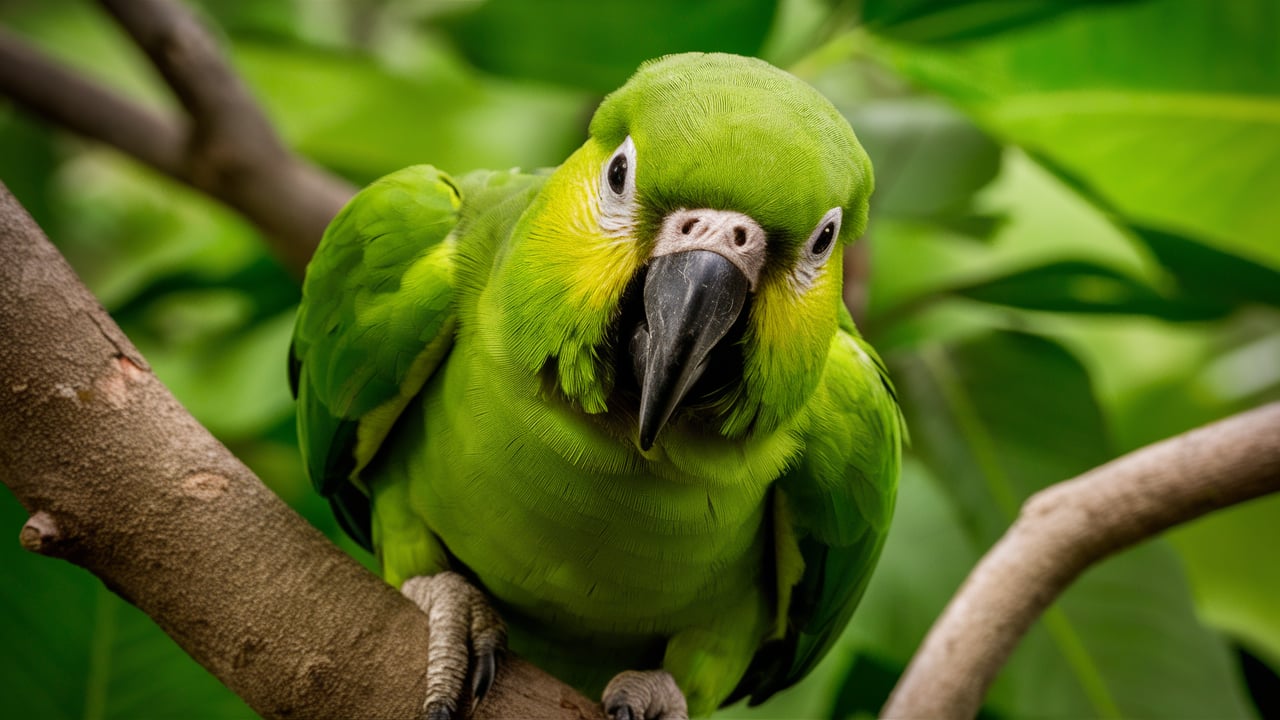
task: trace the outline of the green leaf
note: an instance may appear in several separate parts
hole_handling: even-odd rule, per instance
[[[869,332],[880,333],[920,317],[919,309],[939,307],[936,301],[950,296],[948,291],[1058,263],[1080,263],[1104,268],[1100,272],[1120,277],[1135,297],[1152,293],[1171,299],[1164,272],[1145,249],[1112,223],[1104,213],[1064,185],[1060,179],[1016,149],[1005,151],[999,176],[972,200],[974,215],[1000,219],[991,237],[984,243],[957,241],[959,231],[948,222],[872,216],[870,247],[873,254]]]
[[[1120,229],[1126,231],[1144,243],[1161,265],[1175,277],[1180,290],[1187,296],[1200,298],[1223,305],[1256,302],[1280,307],[1280,271],[1215,247],[1210,243],[1167,230],[1136,223],[1127,222],[1122,213],[1084,179],[1048,157],[1040,156],[1036,160],[1066,185],[1104,214]]]
[[[1108,267],[1089,262],[1075,261],[1059,261],[952,288],[947,293],[976,300],[1032,310],[1062,312],[1124,314],[1144,314],[1171,320],[1206,320],[1225,316],[1231,306],[1209,295],[1199,302],[1177,297],[1167,298],[1140,282]]]
[[[260,268],[259,279],[287,278],[274,260],[268,260],[265,246],[242,218],[198,192],[162,179],[115,153],[98,149],[76,156],[62,170],[61,205],[62,231],[52,238],[89,288],[110,310],[120,308],[173,274],[184,273],[207,281],[233,276],[250,268]],[[288,293],[294,283],[289,279],[282,290]]]
[[[285,362],[292,334],[295,313],[292,308],[264,321],[247,326],[240,323],[240,314],[249,301],[240,293],[210,290],[171,294],[156,310],[158,324],[170,325],[193,334],[180,339],[169,333],[157,333],[146,338],[135,332],[131,336],[158,376],[195,418],[223,440],[245,437],[267,429],[292,415],[294,406],[285,377]]]
[[[0,177],[7,188],[40,225],[52,234],[58,226],[56,215],[50,203],[50,192],[58,158],[54,147],[53,134],[49,129],[8,109],[0,109]]]
[[[364,183],[414,163],[429,163],[455,174],[481,168],[536,167],[557,165],[584,140],[591,99],[584,93],[480,77],[437,43],[415,47],[422,54],[421,69],[392,70],[365,56],[244,40],[233,47],[237,65],[287,139],[299,151]]]
[[[1089,4],[1109,4],[1117,0],[1085,0],[1078,2],[1067,0],[864,0],[861,18],[868,27],[887,36],[915,42],[951,42],[978,38],[1042,21]]]
[[[1168,535],[1184,561],[1200,607],[1210,622],[1230,633],[1273,668],[1280,668],[1280,608],[1275,600],[1280,596],[1280,564],[1259,561],[1258,553],[1265,548],[1280,547],[1280,497],[1273,496],[1210,515],[1192,524],[1175,529]]]
[[[1214,299],[1239,304],[1254,302],[1280,307],[1280,271],[1211,246],[1180,234],[1142,225],[1133,225],[1129,228],[1147,245],[1160,263],[1176,277],[1181,290],[1190,296]]]
[[[991,332],[947,347],[927,346],[895,372],[895,380],[907,388],[903,402],[914,445],[954,495],[972,537],[984,548],[996,540],[1013,520],[1023,499],[1051,483],[1067,479],[1108,460],[1113,455],[1100,410],[1094,400],[1088,374],[1075,358],[1051,340],[1023,333]]]
[[[777,0],[713,0],[691,3],[680,0],[615,0],[607,3],[596,0],[491,0],[474,11],[443,24],[466,57],[482,70],[512,77],[544,81],[607,92],[619,87],[643,61],[666,54],[690,51],[715,51],[751,55],[759,53],[776,12]]]
[[[925,347],[917,355],[896,357],[891,361],[916,449],[955,502],[965,532],[975,547],[986,549],[1008,527],[1025,498],[1048,484],[1070,478],[1109,459],[1114,454],[1087,372],[1073,356],[1051,340],[1021,333],[992,332],[945,346]],[[1093,567],[1049,610],[1019,648],[991,691],[992,708],[1009,716],[1094,717],[1151,716],[1246,717],[1252,714],[1222,640],[1198,623],[1180,567],[1167,544],[1154,540]]]
[[[951,98],[993,134],[1053,159],[1089,182],[1128,217],[1142,224],[1172,229],[1213,241],[1218,247],[1280,267],[1280,243],[1275,242],[1274,200],[1280,193],[1280,55],[1274,51],[1280,24],[1280,6],[1271,0],[1238,0],[1225,4],[1188,0],[1164,0],[1080,11],[1063,19],[950,49],[873,42],[869,50],[919,86]]]
[[[0,643],[11,651],[0,654],[0,678],[4,678],[5,716],[59,720],[95,720],[145,718],[180,718],[239,719],[256,717],[248,707],[179,648],[146,615],[104,588],[95,577],[68,563],[28,553],[12,540],[0,544],[0,612],[6,619],[0,626]],[[0,493],[0,524],[12,528],[20,527],[27,515],[9,493]]]
[[[944,219],[959,216],[967,209],[974,194],[996,177],[1000,166],[1001,148],[962,115],[935,100],[921,99],[899,99],[865,103],[847,111],[848,118],[875,167],[876,187],[873,200],[873,215]]]

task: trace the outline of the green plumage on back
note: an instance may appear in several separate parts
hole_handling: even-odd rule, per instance
[[[590,693],[620,670],[662,667],[672,674],[696,715],[743,695],[759,701],[808,673],[840,633],[867,585],[891,518],[903,430],[891,384],[875,352],[859,337],[841,303],[840,248],[862,232],[872,183],[870,166],[847,123],[812,88],[760,61],[723,55],[680,55],[647,64],[597,111],[587,143],[550,175],[478,172],[453,180],[429,166],[404,169],[364,189],[332,223],[308,271],[291,362],[306,469],[353,537],[376,550],[389,583],[453,568],[474,579],[508,621],[513,649]]]

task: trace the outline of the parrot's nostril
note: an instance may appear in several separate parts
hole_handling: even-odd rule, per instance
[[[752,290],[765,259],[767,235],[757,221],[741,212],[708,208],[694,209],[681,208],[673,211],[664,217],[651,253],[651,258],[682,252],[698,250],[710,251],[736,264],[746,277]]]

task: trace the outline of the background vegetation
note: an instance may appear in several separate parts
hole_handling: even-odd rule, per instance
[[[1280,6],[1271,0],[989,1],[657,0],[386,0],[206,0],[200,5],[237,66],[293,148],[359,184],[416,161],[449,169],[555,165],[581,142],[592,107],[643,59],[671,51],[713,49],[760,55],[814,83],[848,116],[877,166],[873,219],[858,262],[872,274],[849,289],[864,329],[892,366],[914,436],[890,542],[863,606],[832,655],[804,684],[757,710],[730,709],[725,717],[846,717],[875,712],[945,601],[1031,492],[1147,443],[1280,396]],[[269,255],[254,228],[221,206],[103,147],[82,143],[0,104],[0,176],[47,231],[181,401],[306,518],[360,557],[301,474],[283,365],[299,286]],[[1026,637],[983,708],[989,717],[1225,717],[1275,715],[1280,655],[1280,497],[1217,514],[1108,561],[1085,575]],[[186,656],[145,617],[77,567],[27,555],[12,541],[0,545],[0,682],[13,715],[46,718],[247,717],[252,712]],[[0,22],[93,78],[159,105],[170,101],[129,40],[90,3],[0,1]],[[24,511],[7,493],[0,500],[0,525],[20,528]]]

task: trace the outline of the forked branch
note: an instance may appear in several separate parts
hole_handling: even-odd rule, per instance
[[[108,144],[169,176],[198,189],[236,209],[271,237],[271,245],[284,263],[300,276],[327,224],[355,191],[343,180],[297,157],[284,146],[267,117],[222,56],[211,34],[186,7],[172,0],[101,0],[103,4],[140,47],[179,100],[185,112],[176,118],[162,115],[80,76],[8,32],[0,31],[0,92],[33,114],[85,136]]]

